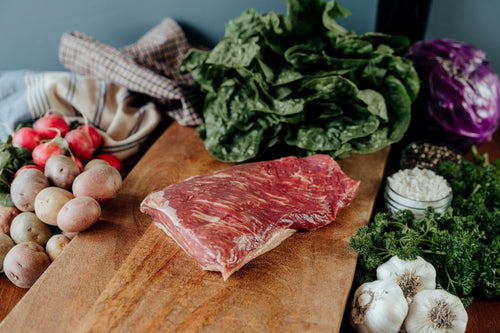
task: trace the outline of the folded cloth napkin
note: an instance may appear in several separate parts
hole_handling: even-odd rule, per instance
[[[0,71],[0,117],[2,122],[7,125],[0,128],[0,139],[4,140],[9,133],[8,128],[13,129],[20,123],[32,122],[50,111],[64,115],[69,121],[77,120],[83,123],[84,119],[99,129],[104,138],[102,151],[112,153],[123,159],[131,157],[138,153],[142,145],[151,135],[160,123],[165,114],[184,126],[197,126],[203,122],[200,115],[201,99],[194,87],[194,82],[189,74],[181,75],[179,71],[180,61],[190,46],[181,28],[172,19],[164,19],[161,23],[148,32],[134,44],[118,49],[113,48],[79,32],[66,33],[62,35],[59,51],[60,62],[70,71],[37,72],[24,70]]]

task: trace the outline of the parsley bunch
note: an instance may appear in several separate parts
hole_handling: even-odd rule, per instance
[[[358,267],[354,282],[360,284],[376,278],[376,268],[395,254],[402,259],[415,259],[418,255],[433,264],[437,272],[437,282],[439,286],[460,297],[467,305],[474,297],[487,298],[495,298],[500,296],[500,280],[498,276],[500,269],[500,160],[490,164],[486,155],[481,156],[473,149],[473,161],[465,161],[461,163],[445,162],[440,165],[440,172],[450,183],[454,196],[451,207],[444,215],[440,216],[429,207],[422,218],[416,218],[410,210],[403,210],[394,214],[378,212],[369,225],[357,229],[349,244],[359,255]]]
[[[500,293],[500,280],[498,276],[500,268],[500,159],[490,163],[487,154],[480,155],[474,146],[472,151],[472,161],[464,161],[460,164],[446,163],[440,166],[440,172],[450,183],[454,197],[452,203],[454,214],[458,216],[472,216],[475,223],[469,227],[476,227],[485,234],[485,238],[480,242],[481,247],[480,252],[476,259],[479,269],[477,280],[477,290],[488,297],[498,297]]]

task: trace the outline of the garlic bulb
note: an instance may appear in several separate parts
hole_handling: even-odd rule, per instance
[[[383,332],[385,333],[398,332],[404,321],[408,311],[408,304],[400,287],[394,282],[390,280],[376,280],[374,281],[365,283],[360,286],[355,292],[353,300],[350,320],[353,328],[357,331],[363,333],[370,333]]]
[[[405,328],[407,333],[414,333],[418,332],[427,333],[439,333],[443,332],[450,333],[454,333],[465,332],[468,319],[467,313],[462,303],[458,297],[447,292],[441,289],[435,289],[433,290],[424,290],[415,295],[412,302],[409,306],[408,314],[405,323]]]
[[[392,258],[377,268],[377,279],[384,280],[389,279],[395,282],[400,286],[407,301],[411,304],[413,298],[419,291],[427,289],[435,289],[436,285],[436,271],[432,264],[419,257],[414,260],[403,260],[396,256],[393,256]]]

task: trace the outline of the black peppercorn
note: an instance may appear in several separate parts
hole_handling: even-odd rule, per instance
[[[460,162],[463,159],[462,155],[453,149],[443,144],[423,141],[418,141],[409,144],[402,152],[400,164],[402,168],[412,168],[416,167],[425,168],[437,171],[440,163],[444,161]]]

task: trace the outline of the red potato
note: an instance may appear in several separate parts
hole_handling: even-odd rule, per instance
[[[3,267],[3,263],[4,259],[7,254],[15,245],[14,241],[7,235],[3,233],[0,233],[0,273],[4,273]]]
[[[81,130],[75,129],[68,132],[64,137],[69,146],[69,148],[73,155],[80,159],[84,164],[91,159],[94,153],[94,149],[91,137],[87,132]]]
[[[43,168],[50,157],[54,155],[63,155],[63,150],[56,142],[52,141],[47,141],[49,142],[42,143],[35,147],[32,153],[32,157],[34,162],[38,165]]]
[[[80,232],[87,229],[96,223],[101,215],[101,208],[99,203],[93,198],[84,196],[80,196],[68,201],[61,209],[57,217],[57,225],[63,232]]]
[[[76,177],[73,183],[72,189],[74,197],[85,196],[92,197],[100,203],[103,203],[116,197],[121,190],[122,182],[122,178],[119,172],[114,168],[108,165],[99,165],[89,169],[89,170],[83,172]]]
[[[23,242],[12,247],[5,257],[3,264],[5,273],[9,280],[18,287],[27,289],[30,288],[50,265],[50,258],[45,252],[43,247],[34,242]]]
[[[69,238],[62,234],[55,234],[47,242],[45,250],[52,262],[53,261],[54,261],[56,257],[60,255],[66,245],[69,244],[70,240]]]
[[[12,221],[21,211],[16,207],[8,207],[0,206],[0,233],[4,233],[5,234],[10,235],[10,229]]]
[[[58,187],[66,189],[71,189],[73,181],[80,172],[80,168],[72,158],[65,155],[52,155],[47,161],[45,166],[44,173],[51,183],[52,184]]]
[[[96,156],[95,155],[95,159],[98,159],[103,160],[107,162],[113,167],[118,170],[120,174],[123,174],[124,168],[123,163],[119,158],[112,154],[108,153],[103,153]]]
[[[27,169],[20,172],[17,177],[15,177],[11,184],[10,192],[13,203],[20,211],[34,211],[34,207],[35,199],[39,192],[50,185],[48,180],[44,173],[36,169]]]
[[[51,186],[41,190],[38,194],[35,199],[34,206],[34,210],[37,217],[45,223],[50,225],[57,226],[57,216],[62,207],[70,200],[74,198],[73,194],[69,191],[58,187]]]
[[[39,133],[36,132],[33,128],[29,127],[22,127],[14,133],[12,139],[12,143],[16,145],[21,146],[31,151],[38,145],[40,144],[42,138]]]
[[[34,130],[44,139],[51,139],[55,137],[59,134],[63,137],[69,132],[69,126],[65,119],[61,115],[50,113],[38,119],[34,124]]]
[[[17,244],[29,241],[33,241],[39,244],[44,247],[49,239],[52,235],[51,229],[48,225],[44,223],[37,217],[35,213],[31,212],[22,212],[13,219],[11,226],[11,233],[10,235],[13,241]]]
[[[89,135],[91,139],[93,146],[94,150],[97,150],[100,146],[102,142],[102,138],[100,134],[97,130],[97,129],[92,126],[88,125],[81,125],[77,127],[77,130],[79,130],[83,131]]]
[[[104,160],[95,158],[95,159],[90,160],[84,167],[84,171],[86,171],[98,165],[109,165],[109,163]]]
[[[35,164],[28,164],[30,165],[25,165],[18,169],[15,174],[14,177],[17,177],[19,173],[23,170],[28,169],[36,169],[42,171],[40,172],[44,172],[44,168],[41,167]]]
[[[62,235],[63,235],[69,239],[71,240],[75,238],[79,233],[80,232],[69,232],[61,231]]]

